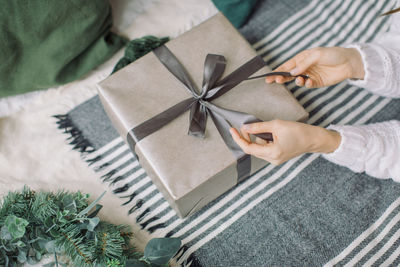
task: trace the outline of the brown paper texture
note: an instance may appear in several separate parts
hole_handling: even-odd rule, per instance
[[[225,192],[237,183],[236,160],[223,141],[211,119],[207,121],[206,137],[202,139],[187,135],[189,124],[189,112],[186,112],[164,127],[136,144],[136,152],[144,169],[171,205],[181,217],[191,214]],[[111,76],[99,84],[99,95],[105,109],[116,129],[125,140],[128,131],[179,102],[191,96],[182,85],[159,61],[153,53],[149,53]],[[256,55],[255,51],[222,14],[217,15],[168,43],[166,45],[175,55],[192,77],[194,82],[201,88],[204,61],[207,54],[220,54],[226,56],[227,64],[224,77]],[[224,95],[213,101],[213,103],[224,108],[250,113],[263,120],[282,119],[295,121],[304,120],[309,116],[285,87],[277,84],[267,85],[262,78],[243,82]],[[257,171],[268,163],[252,157],[252,172]],[[272,71],[266,67],[253,75],[257,75]]]

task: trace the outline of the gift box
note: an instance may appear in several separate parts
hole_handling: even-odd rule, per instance
[[[277,84],[266,84],[264,79],[243,80],[249,76],[255,76],[271,71],[248,43],[222,14],[218,14],[173,40],[122,69],[100,83],[98,87],[99,95],[105,110],[117,130],[130,146],[151,179],[180,217],[188,216],[207,204],[237,184],[241,180],[265,166],[267,162],[244,154],[231,139],[229,132],[230,125],[240,128],[239,124],[262,120],[282,119],[296,121],[305,120],[309,115],[284,86]]]

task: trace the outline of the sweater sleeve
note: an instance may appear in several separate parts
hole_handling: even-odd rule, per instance
[[[328,129],[334,130],[340,133],[342,138],[341,144],[334,152],[327,154],[323,154],[323,157],[332,162],[349,168],[355,172],[365,172],[369,175],[382,179],[391,178],[396,182],[400,182],[400,121],[393,120],[385,122],[359,126],[348,126],[330,125]]]
[[[390,16],[390,27],[389,31],[379,36],[372,43],[356,43],[345,46],[355,48],[356,48],[361,55],[364,64],[365,76],[363,80],[349,80],[350,83],[357,86],[362,87],[376,94],[396,98],[400,97],[400,33],[400,13],[396,13],[391,15]]]

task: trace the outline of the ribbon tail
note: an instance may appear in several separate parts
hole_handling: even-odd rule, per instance
[[[227,120],[219,114],[208,109],[209,114],[218,130],[222,138],[236,159],[237,163],[236,167],[238,175],[237,180],[239,182],[246,178],[250,176],[251,170],[251,159],[250,155],[244,153],[242,150],[231,137],[229,130],[231,126]]]
[[[216,113],[217,113],[231,123],[231,125],[235,127],[235,128],[239,128],[244,124],[259,122],[263,121],[259,119],[253,115],[246,113],[228,109],[222,108],[210,103],[211,102],[202,102],[206,107]],[[273,141],[273,137],[272,133],[261,133],[257,134],[253,134],[256,136],[268,142],[272,142]]]
[[[206,108],[197,101],[191,106],[190,113],[190,122],[188,134],[192,136],[197,137],[203,138],[205,137],[205,133],[207,120],[207,113]]]
[[[224,78],[221,81],[217,82],[216,87],[208,91],[205,98],[210,101],[226,93],[256,72],[265,66],[265,62],[263,60],[260,56],[256,56],[244,64]]]
[[[253,115],[246,113],[228,109],[222,108],[209,102],[202,101],[204,102],[201,103],[214,113],[216,113],[220,116],[224,118],[231,123],[232,126],[239,128],[244,124],[257,122],[261,122],[262,121]]]

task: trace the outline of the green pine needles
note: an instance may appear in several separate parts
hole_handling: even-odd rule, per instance
[[[73,193],[61,191],[55,193],[49,192],[36,192],[26,187],[20,192],[10,192],[3,200],[0,207],[0,266],[18,266],[24,263],[34,264],[40,261],[45,254],[51,254],[55,256],[54,261],[46,266],[65,266],[65,264],[58,262],[57,255],[64,255],[69,258],[71,266],[108,266],[112,267],[131,266],[156,266],[165,265],[178,250],[181,244],[180,240],[175,238],[158,238],[150,240],[143,255],[135,250],[130,241],[132,234],[127,226],[117,225],[102,221],[96,216],[102,206],[97,203],[104,194],[89,205],[88,201],[89,195],[79,192]]]
[[[143,36],[145,37],[138,38],[130,41],[126,46],[125,52],[123,57],[118,61],[114,68],[112,72],[113,73],[119,70],[150,52],[170,40],[168,37],[159,38],[154,36]]]

